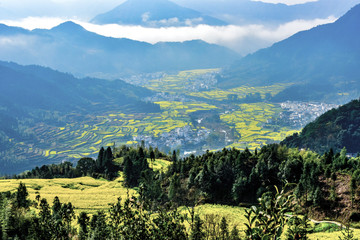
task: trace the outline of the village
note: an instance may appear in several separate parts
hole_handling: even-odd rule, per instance
[[[286,101],[280,104],[281,107],[284,111],[280,113],[279,119],[282,124],[287,125],[298,128],[302,128],[308,123],[314,120],[322,114],[334,108],[338,108],[338,105],[334,104],[319,103],[311,102]]]

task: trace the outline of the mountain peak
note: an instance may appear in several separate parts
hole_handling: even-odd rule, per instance
[[[358,4],[348,11],[346,14],[339,18],[337,22],[343,24],[348,24],[355,25],[353,24],[359,25],[360,21],[360,4]]]
[[[128,0],[107,13],[101,14],[95,17],[91,22],[98,24],[117,24],[140,25],[150,27],[177,26],[196,25],[200,24],[217,25],[227,25],[226,23],[220,20],[203,14],[197,11],[177,5],[177,4],[168,0]]]
[[[55,31],[68,32],[73,32],[84,31],[85,29],[81,26],[80,25],[75,23],[71,21],[67,21],[67,22],[62,23],[59,25],[51,29],[51,30]]]

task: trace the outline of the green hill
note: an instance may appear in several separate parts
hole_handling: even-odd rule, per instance
[[[296,133],[291,136],[286,138],[282,143],[290,147],[306,148],[314,150],[318,152],[324,152],[331,148],[335,151],[339,151],[344,147],[351,153],[356,153],[360,152],[360,100],[354,100],[349,103],[340,107],[337,109],[333,109],[320,116],[320,117],[313,122],[308,124],[302,131],[300,134]]]

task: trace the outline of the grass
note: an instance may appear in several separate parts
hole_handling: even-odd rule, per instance
[[[0,192],[13,191],[15,192],[20,182],[25,183],[28,191],[30,200],[36,201],[35,200],[36,195],[40,194],[41,198],[46,198],[50,204],[51,204],[55,196],[58,196],[61,202],[65,203],[70,202],[75,206],[77,215],[82,211],[92,214],[99,210],[104,210],[108,209],[109,205],[116,202],[118,197],[125,199],[127,194],[131,195],[135,194],[135,191],[131,189],[127,189],[123,187],[123,178],[121,177],[113,181],[109,181],[101,179],[94,179],[90,177],[80,177],[82,178],[68,179],[52,179],[48,180],[44,179],[26,179],[18,180],[14,179],[8,180],[0,180]]]

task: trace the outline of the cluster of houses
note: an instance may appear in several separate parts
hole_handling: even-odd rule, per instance
[[[285,101],[287,102],[280,103],[281,107],[284,111],[280,113],[280,120],[287,125],[299,128],[304,127],[308,123],[314,120],[321,115],[327,111],[338,107],[338,105],[334,104],[319,103],[311,102]]]
[[[188,151],[192,149],[197,145],[204,145],[207,137],[210,135],[211,131],[207,129],[194,129],[189,125],[181,128],[177,128],[169,132],[165,132],[161,134],[158,137],[141,135],[133,136],[133,140],[139,142],[144,141],[146,146],[158,147],[163,149],[166,148],[170,150],[173,149],[180,149],[184,151]],[[189,146],[189,149],[186,147]]]

